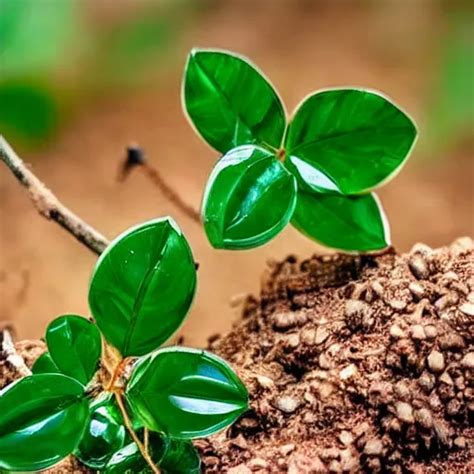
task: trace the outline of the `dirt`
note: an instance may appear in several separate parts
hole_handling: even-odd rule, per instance
[[[399,255],[392,251],[378,256],[316,255],[303,261],[291,256],[278,263],[271,263],[263,276],[260,298],[248,297],[243,309],[242,318],[226,336],[211,336],[210,349],[228,360],[246,383],[250,393],[251,410],[226,432],[195,443],[201,453],[205,472],[237,474],[259,473],[390,472],[397,473],[474,472],[474,304],[473,241],[463,237],[448,247],[434,250],[423,244],[416,244],[408,255]],[[25,341],[15,344],[29,366],[44,349],[42,342]],[[16,376],[4,360],[0,365],[0,387]],[[77,465],[64,464],[49,472],[82,472]]]

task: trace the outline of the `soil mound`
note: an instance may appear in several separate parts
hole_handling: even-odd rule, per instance
[[[227,432],[210,439],[198,441],[206,472],[245,474],[256,471],[264,473],[375,472],[474,472],[473,450],[474,388],[474,298],[473,245],[470,239],[463,237],[449,247],[435,250],[419,243],[408,255],[352,256],[343,255],[317,256],[301,261],[289,256],[284,262],[271,264],[263,279],[260,299],[248,298],[242,319],[229,334],[210,343],[211,349],[228,360],[240,374],[250,391],[252,410]]]

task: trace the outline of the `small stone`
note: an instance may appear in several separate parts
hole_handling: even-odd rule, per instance
[[[340,473],[341,471],[341,465],[338,461],[334,460],[333,460],[329,463],[328,468],[329,472],[334,473]]]
[[[289,329],[297,325],[297,320],[296,313],[292,312],[280,312],[273,314],[272,320],[273,318],[273,324],[274,328],[278,329],[283,330]]]
[[[321,353],[318,359],[319,364],[321,368],[327,370],[331,368],[331,363],[329,359],[325,353]]]
[[[459,436],[454,439],[454,445],[459,449],[465,449],[467,445],[465,437]]]
[[[287,455],[294,451],[295,447],[295,444],[291,443],[281,446],[280,451],[285,457]]]
[[[218,466],[220,462],[218,457],[214,456],[204,456],[202,459],[203,464],[207,467],[213,467]]]
[[[252,458],[247,464],[249,468],[253,471],[264,469],[268,467],[268,462],[265,460],[261,458]]]
[[[427,360],[429,369],[434,373],[438,373],[443,371],[445,367],[445,362],[443,354],[438,351],[434,350],[428,355]]]
[[[239,464],[239,465],[232,467],[227,470],[227,474],[250,474],[252,473],[251,469],[246,466],[244,465],[246,464]]]
[[[439,378],[439,382],[443,383],[447,385],[454,385],[454,383],[451,377],[446,370],[445,372],[443,372]]]
[[[414,419],[412,406],[406,402],[402,402],[398,401],[395,406],[397,417],[399,420],[405,423],[410,424],[414,423]]]
[[[402,300],[394,299],[396,300],[390,300],[388,303],[390,307],[396,311],[403,311],[407,306],[407,302]]]
[[[459,415],[459,412],[460,414],[462,408],[461,403],[460,401],[456,399],[451,399],[446,406],[446,412],[448,415],[453,417]]]
[[[318,327],[316,331],[315,338],[315,344],[318,345],[322,343],[328,338],[330,334],[328,330],[326,328],[322,327]]]
[[[468,302],[474,304],[474,292],[470,292],[467,297]]]
[[[358,438],[359,438],[366,434],[370,429],[369,425],[367,422],[363,422],[358,424],[353,428],[353,432],[357,439]]]
[[[425,289],[419,282],[415,281],[409,284],[409,289],[412,294],[415,298],[416,302],[422,299],[425,295],[426,294]]]
[[[357,374],[358,370],[356,366],[353,364],[351,364],[346,367],[340,371],[339,375],[342,380],[347,380],[353,377]]]
[[[296,411],[300,404],[299,400],[293,397],[286,395],[282,395],[284,396],[278,397],[275,401],[275,408],[285,413],[290,414]]]
[[[432,254],[433,253],[433,249],[427,245],[423,243],[418,243],[414,244],[410,251],[411,254],[420,254],[424,256],[428,256]]]
[[[441,297],[435,301],[434,305],[438,312],[441,312],[446,309],[453,305],[458,303],[459,299],[459,298],[458,294],[454,292],[451,292]]]
[[[424,256],[421,253],[411,254],[408,261],[408,265],[410,270],[415,277],[419,280],[423,280],[428,278],[430,274],[429,266]]]
[[[441,444],[448,446],[450,445],[450,435],[449,428],[442,421],[436,420],[433,424],[434,431],[437,437]]]
[[[470,352],[466,354],[461,361],[461,366],[466,369],[474,369],[474,352]]]
[[[463,237],[459,238],[453,242],[450,249],[453,254],[458,255],[462,255],[467,253],[472,250],[473,246],[473,242],[471,238],[466,236],[467,237]]]
[[[390,328],[389,332],[391,337],[395,339],[400,339],[406,336],[404,332],[398,325],[394,324],[390,327]]]
[[[287,474],[315,473],[327,472],[326,467],[318,456],[311,456],[310,458],[306,455],[295,452],[291,456],[288,466]]]
[[[334,391],[334,386],[332,383],[326,382],[322,382],[318,387],[318,392],[321,399],[325,399],[329,397]]]
[[[383,444],[381,440],[382,439],[376,438],[375,437],[368,440],[364,448],[364,453],[370,456],[376,456],[378,457],[382,455],[383,451]]]
[[[275,386],[274,381],[270,378],[266,376],[262,375],[256,375],[255,377],[258,383],[262,388],[266,389],[270,389],[274,387]]]
[[[414,413],[414,417],[417,423],[421,426],[426,429],[431,429],[433,425],[433,419],[431,411],[426,408],[422,408],[420,409],[415,411]]]
[[[300,337],[303,344],[305,344],[309,346],[314,345],[315,341],[316,332],[314,328],[305,328],[301,333]]]
[[[353,454],[352,450],[348,448],[340,451],[340,458],[341,468],[343,472],[359,472],[359,468],[360,466],[358,458]]]
[[[353,434],[348,431],[344,430],[339,434],[339,439],[341,443],[345,446],[348,446],[352,444],[354,440]]]
[[[467,303],[463,303],[459,308],[459,310],[465,314],[465,315],[473,317],[474,315],[474,304],[470,302],[465,302]]]
[[[437,337],[438,333],[437,329],[435,326],[431,325],[428,325],[424,327],[425,334],[428,340],[433,340]]]
[[[300,343],[300,338],[298,333],[293,333],[295,334],[290,334],[286,339],[286,347],[294,349],[298,347]]]
[[[411,328],[411,337],[413,340],[420,341],[426,339],[426,335],[423,326],[416,324],[418,325],[413,325]]]
[[[395,384],[395,393],[399,396],[397,397],[403,400],[409,400],[412,394],[410,388],[406,382],[402,380]]]
[[[362,325],[369,323],[370,315],[370,306],[366,303],[362,301],[358,300],[351,299],[346,301],[344,310],[345,318],[346,323],[349,328],[354,329]]]
[[[321,451],[320,456],[323,460],[334,459],[340,458],[339,457],[339,450],[336,448],[326,448]]]
[[[242,434],[240,434],[232,440],[232,444],[237,447],[243,450],[247,450],[248,446],[247,440],[246,440]]]

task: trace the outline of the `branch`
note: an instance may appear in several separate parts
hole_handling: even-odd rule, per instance
[[[139,166],[150,180],[165,196],[172,203],[192,220],[197,223],[201,222],[200,214],[198,210],[183,201],[177,192],[169,186],[158,170],[148,163],[146,159],[142,148],[134,145],[128,147],[127,150],[126,160],[120,170],[119,177],[118,176],[119,181],[124,181],[127,177],[132,169]]]
[[[20,377],[31,375],[31,371],[27,366],[23,357],[16,351],[10,331],[7,329],[3,329],[0,333],[0,353],[1,359],[6,361],[16,370]]]
[[[97,254],[101,254],[107,246],[109,242],[104,236],[86,223],[61,203],[56,197],[29,169],[26,164],[22,161],[4,138],[0,134],[0,160],[4,162],[17,179],[26,189],[38,212],[44,217],[49,220],[53,220],[75,237],[80,242],[86,246],[92,251]]]

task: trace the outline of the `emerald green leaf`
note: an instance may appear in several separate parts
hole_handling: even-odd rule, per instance
[[[85,465],[93,469],[103,469],[114,454],[124,446],[127,435],[122,416],[111,395],[108,394],[98,399],[93,401],[90,406],[90,419],[80,443],[74,454]]]
[[[64,315],[53,320],[49,325],[46,332],[46,340],[49,352],[54,363],[62,373],[76,379],[85,386],[91,380],[98,367],[101,354],[101,338],[98,328],[84,317],[73,315]]]
[[[144,223],[128,230],[113,241],[101,256],[98,261],[91,280],[89,292],[89,302],[91,310],[98,325],[105,338],[125,356],[137,356],[145,354],[157,348],[175,332],[187,314],[195,292],[196,282],[195,264],[189,245],[176,223],[170,218],[163,218]]]
[[[305,235],[329,247],[349,251],[370,251],[382,249],[390,245],[390,238],[388,225],[382,208],[375,194],[371,194],[351,197],[336,195],[329,195],[299,190],[297,204],[292,220],[292,224]]]
[[[83,395],[84,387],[74,379],[61,374],[39,374],[26,377],[12,384],[0,392],[0,469],[15,471],[31,471],[45,469],[55,464],[72,452],[79,443],[88,420],[88,404]]]
[[[274,237],[287,225],[293,213],[296,202],[296,180],[275,157],[272,153],[253,145],[248,145],[236,148],[227,153],[217,164],[210,177],[204,194],[203,205],[203,218],[205,230],[210,242],[215,248],[238,249],[248,249],[264,244]]]
[[[170,438],[164,454],[162,458],[159,462],[159,468],[163,474],[201,474],[201,461],[198,453],[192,442],[185,440],[174,439]]]
[[[401,109],[380,94],[366,90],[352,89],[342,89],[318,92],[310,96],[299,106],[289,127],[286,142],[286,159],[297,168],[303,180],[310,184],[312,167],[321,172],[329,181],[329,190],[333,192],[335,188],[344,194],[358,194],[373,188],[389,179],[399,170],[407,158],[413,146],[417,133],[414,123]]]
[[[144,426],[154,431],[162,431],[172,438],[189,439],[209,435],[226,427],[236,420],[238,416],[246,410],[248,405],[248,394],[242,382],[224,360],[208,352],[179,347],[173,347],[159,350],[140,360],[134,369],[126,390],[126,398],[135,416],[143,421]]]
[[[62,373],[56,365],[48,352],[44,352],[46,353],[41,354],[34,363],[32,367],[32,374],[58,373]]]
[[[285,112],[279,97],[267,79],[247,60],[231,53],[222,51],[193,49],[189,55],[184,77],[183,93],[184,105],[190,119],[203,138],[213,147],[223,153],[239,145],[254,143],[274,149],[280,148],[286,125]]]

